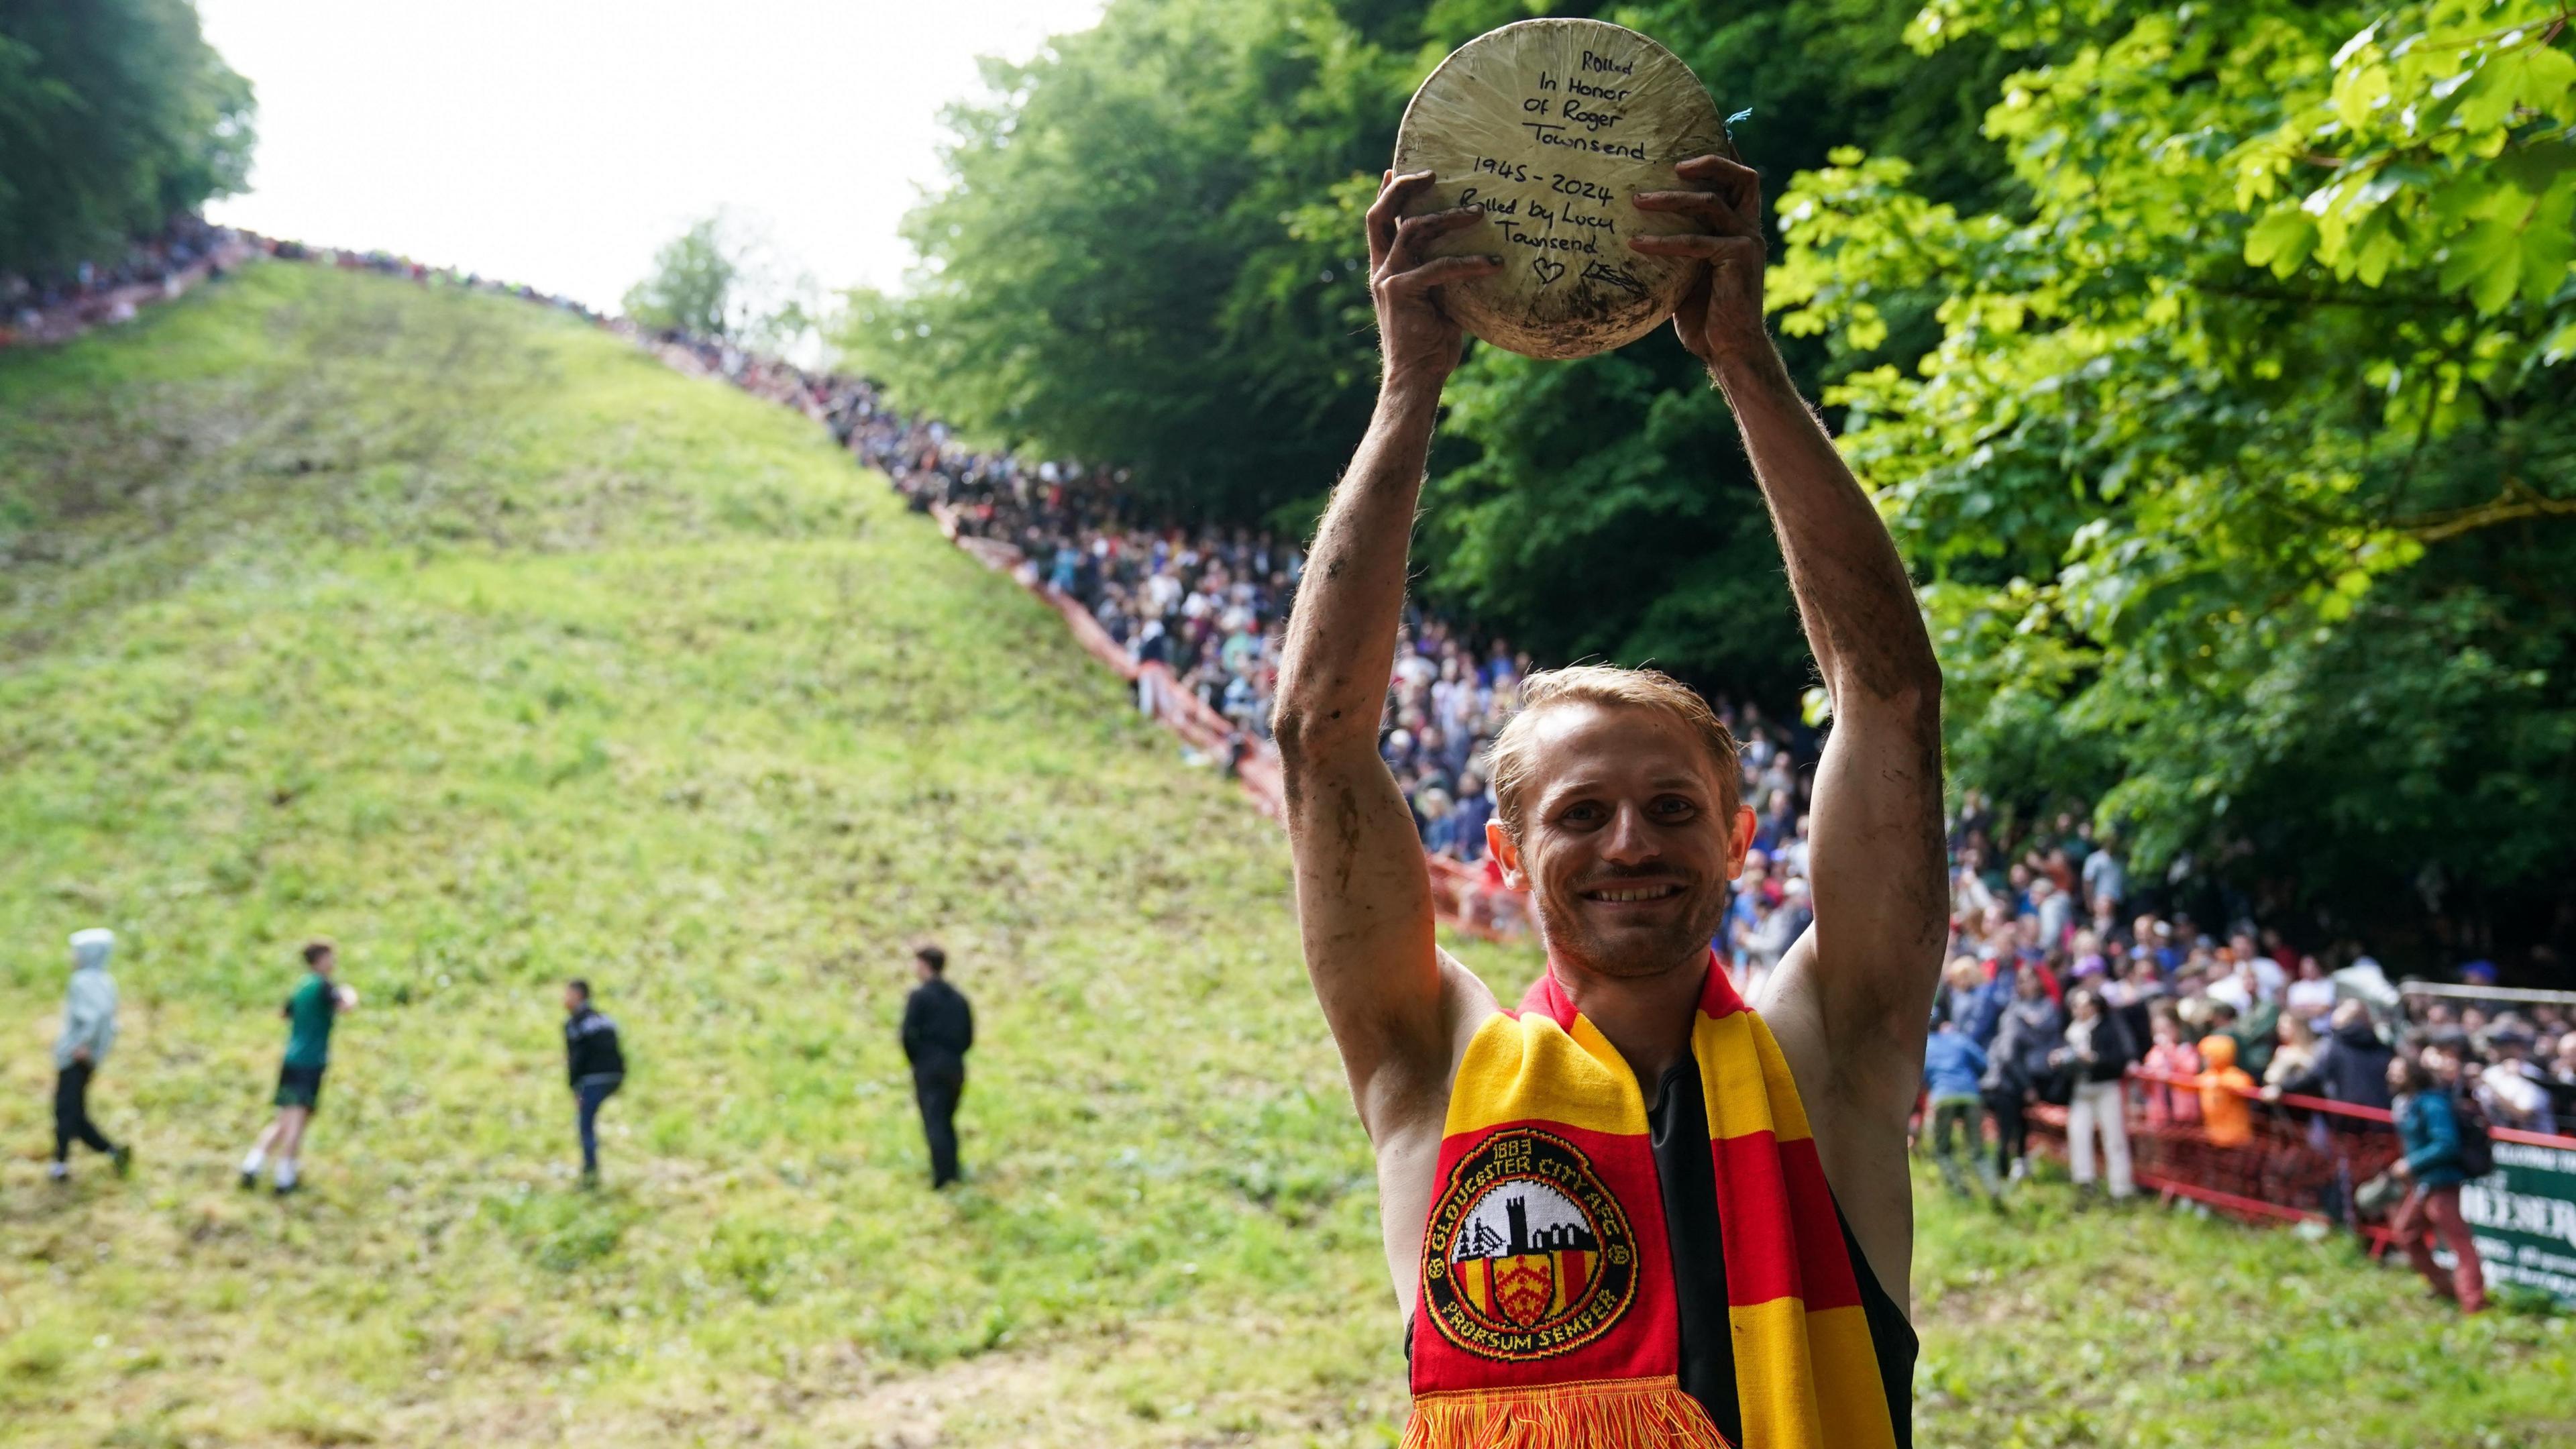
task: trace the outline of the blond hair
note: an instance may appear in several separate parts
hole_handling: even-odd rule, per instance
[[[1725,809],[1730,818],[1738,803],[1739,783],[1738,745],[1730,730],[1697,692],[1663,672],[1649,668],[1632,669],[1606,665],[1582,665],[1534,673],[1520,684],[1518,708],[1492,743],[1489,778],[1495,801],[1495,816],[1510,836],[1518,839],[1522,817],[1520,793],[1534,758],[1533,719],[1551,705],[1587,704],[1605,708],[1639,708],[1663,711],[1685,725],[1708,750],[1718,778]]]

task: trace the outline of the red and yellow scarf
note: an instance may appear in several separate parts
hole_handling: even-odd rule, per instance
[[[1515,1012],[1497,1012],[1473,1037],[1452,1090],[1423,1250],[1411,1354],[1413,1403],[1404,1449],[1648,1449],[1652,1445],[1722,1449],[1726,1442],[1699,1403],[1679,1388],[1680,1330],[1667,1242],[1670,1231],[1719,1232],[1746,1449],[1892,1449],[1894,1432],[1853,1265],[1793,1079],[1769,1028],[1743,1003],[1712,960],[1693,1025],[1692,1048],[1706,1101],[1720,1224],[1666,1224],[1643,1092],[1629,1065],[1547,974]]]

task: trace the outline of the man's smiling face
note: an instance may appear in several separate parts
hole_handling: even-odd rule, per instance
[[[1697,966],[1722,923],[1729,901],[1728,883],[1742,870],[1753,823],[1705,742],[1679,717],[1660,708],[1570,701],[1549,705],[1522,725],[1532,733],[1517,837],[1494,824],[1488,837],[1511,885],[1527,886],[1552,958],[1607,977],[1643,977]]]

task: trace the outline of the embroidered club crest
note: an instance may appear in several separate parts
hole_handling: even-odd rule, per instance
[[[1636,1283],[1635,1245],[1626,1216],[1582,1151],[1553,1133],[1514,1127],[1484,1138],[1456,1163],[1430,1216],[1423,1260],[1422,1304],[1444,1337],[1465,1351],[1500,1362],[1536,1361],[1570,1352],[1598,1338],[1622,1317],[1633,1301]]]

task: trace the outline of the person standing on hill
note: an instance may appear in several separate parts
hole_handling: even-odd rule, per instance
[[[1958,1027],[1963,1037],[1982,1052],[1992,1043],[2011,998],[2012,980],[1999,971],[1994,979],[1988,980],[1983,964],[1973,955],[1961,955],[1951,962],[1945,973],[1947,988],[1935,1007],[1940,1019]]]
[[[944,1188],[960,1178],[958,1143],[954,1122],[965,1081],[965,1053],[973,1046],[973,1010],[964,995],[945,979],[946,953],[936,945],[924,945],[914,953],[918,984],[908,996],[901,1029],[901,1042],[911,1069],[931,1160],[933,1189]]]
[[[1924,1086],[1930,1107],[1927,1131],[1936,1165],[1951,1190],[1963,1196],[1971,1194],[1966,1167],[1982,1182],[1988,1201],[2001,1205],[2001,1182],[1984,1148],[1981,1080],[1990,1065],[1986,1051],[1953,1019],[1938,1020],[1925,1047]]]
[[[1996,1165],[2008,1185],[2021,1183],[2030,1173],[2027,1152],[2029,1109],[2034,1100],[2064,1102],[2066,1077],[2048,1062],[2062,1041],[2067,1024],[2063,1009],[2049,997],[2041,968],[2034,964],[2015,968],[2012,978],[2012,996],[1989,1050],[1989,1067],[1980,1084],[1984,1099],[1997,1124]]]
[[[2390,1228],[2400,1239],[2411,1262],[2437,1296],[2456,1303],[2463,1313],[2476,1314],[2486,1306],[2482,1264],[2471,1229],[2460,1212],[2461,1186],[2467,1179],[2458,1114],[2451,1098],[2419,1059],[2393,1055],[2385,1072],[2403,1152],[2388,1170],[2409,1185],[2408,1194],[2390,1217]],[[2430,1243],[2436,1237],[2455,1254],[2455,1266],[2447,1277],[2434,1261]]]
[[[2124,1073],[2139,1054],[2119,1016],[2104,1009],[2099,993],[2089,986],[2070,991],[2065,1001],[2069,1020],[2063,1032],[2063,1044],[2049,1053],[2049,1066],[2068,1077],[2070,1094],[2066,1127],[2071,1177],[2079,1193],[2088,1197],[2095,1184],[2095,1132],[2098,1127],[2110,1199],[2123,1202],[2135,1194],[2131,1154],[2125,1116]]]
[[[308,972],[280,1012],[291,1026],[273,1100],[278,1112],[240,1164],[240,1186],[254,1187],[264,1161],[275,1154],[274,1188],[281,1197],[298,1189],[300,1148],[309,1122],[316,1109],[329,1055],[329,1040],[338,1015],[358,1007],[356,991],[333,981],[337,952],[330,942],[316,939],[301,948]]]
[[[87,1094],[95,1073],[113,1045],[117,1034],[118,995],[107,968],[115,937],[107,928],[88,928],[68,937],[75,964],[67,990],[63,1025],[55,1046],[57,1078],[54,1102],[55,1145],[48,1176],[56,1182],[68,1181],[70,1148],[76,1141],[109,1156],[120,1177],[130,1170],[131,1146],[111,1143],[88,1115]]]
[[[567,983],[563,997],[567,1015],[564,1027],[569,1082],[576,1099],[578,1136],[583,1158],[583,1184],[596,1185],[599,1175],[596,1124],[599,1109],[621,1087],[626,1068],[616,1022],[592,1006],[590,984],[578,977]]]
[[[1497,257],[1426,255],[1429,244],[1483,222],[1473,206],[1403,218],[1435,177],[1389,174],[1365,222],[1384,369],[1375,416],[1317,531],[1283,657],[1276,716],[1305,962],[1376,1154],[1385,1250],[1407,1326],[1415,1449],[1525,1443],[1886,1449],[1909,1442],[1916,1341],[1904,1307],[1913,1236],[1907,1139],[1950,914],[1940,779],[1939,671],[1907,572],[1876,509],[1801,396],[1764,327],[1759,178],[1745,166],[1711,155],[1680,163],[1673,190],[1638,194],[1634,204],[1694,222],[1694,231],[1628,242],[1637,253],[1705,263],[1673,321],[1731,406],[1774,525],[1833,716],[1816,778],[1808,855],[1814,916],[1746,1003],[1711,952],[1756,829],[1734,737],[1699,694],[1662,673],[1594,665],[1531,675],[1491,751],[1489,849],[1534,911],[1549,961],[1516,1013],[1437,943],[1430,879],[1405,801],[1377,749],[1406,586],[1408,545],[1445,380],[1460,361],[1464,335],[1437,300],[1443,285],[1497,273]]]

